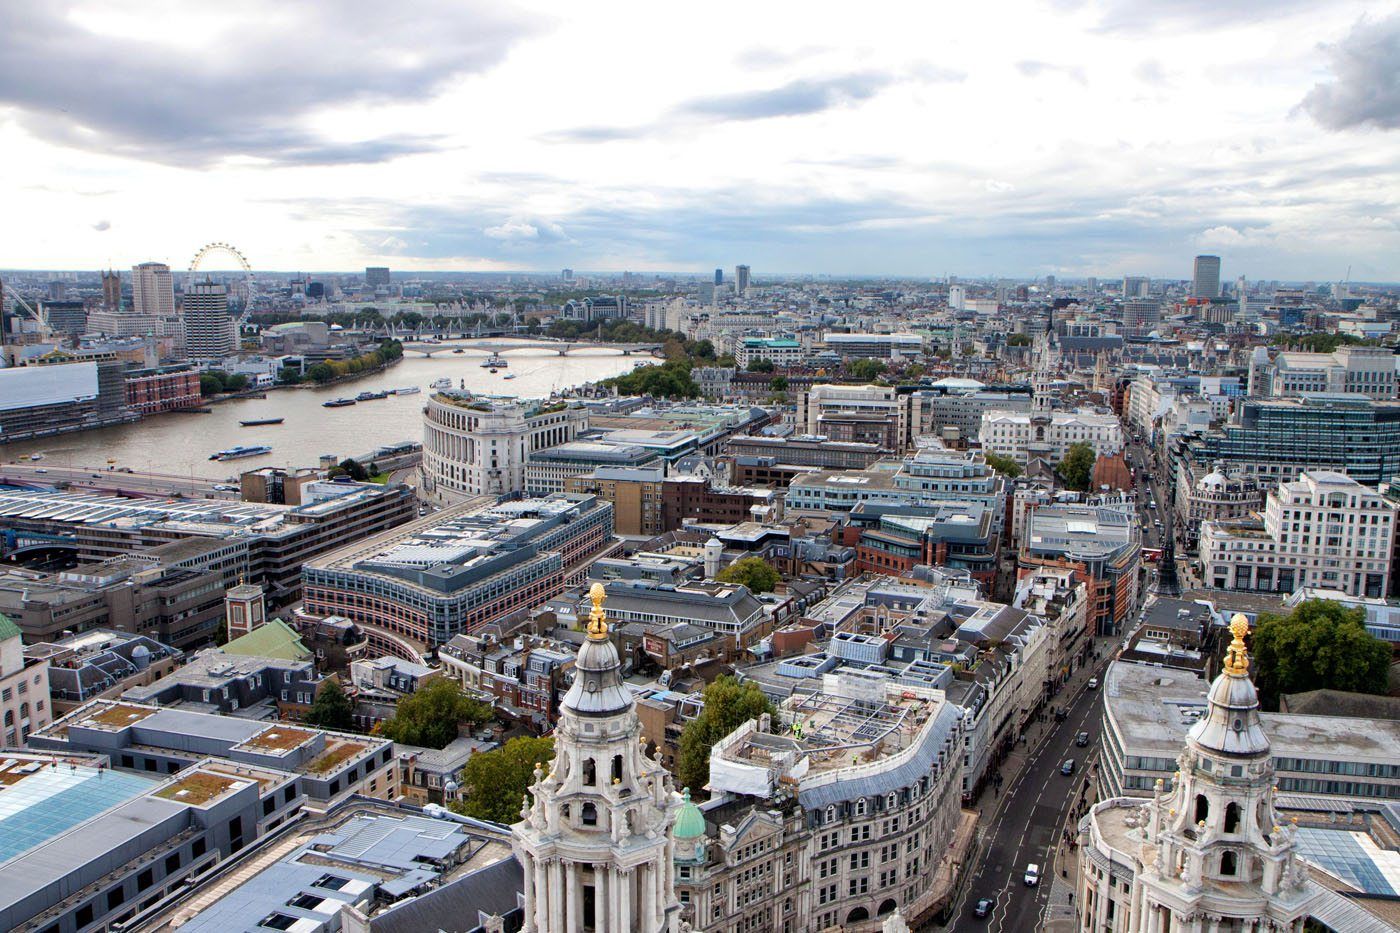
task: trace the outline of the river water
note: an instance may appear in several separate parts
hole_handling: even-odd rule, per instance
[[[42,454],[46,462],[65,467],[104,467],[109,458],[135,471],[172,474],[209,479],[231,478],[248,469],[270,466],[293,468],[315,466],[322,454],[335,454],[337,459],[364,454],[380,446],[422,439],[422,407],[432,391],[427,386],[442,376],[481,394],[537,398],[628,371],[650,357],[639,354],[627,358],[611,349],[577,349],[562,357],[551,351],[527,350],[506,351],[509,366],[494,375],[480,365],[485,357],[476,350],[454,355],[449,348],[428,359],[411,353],[386,371],[325,388],[282,389],[269,391],[266,399],[243,399],[214,404],[212,414],[170,413],[152,416],[141,422],[0,447],[0,461]],[[322,403],[329,399],[416,385],[422,393],[364,402],[341,408],[323,408]],[[211,453],[238,445],[267,445],[273,448],[269,454],[230,461],[209,461]],[[285,417],[281,425],[241,427],[239,420]]]

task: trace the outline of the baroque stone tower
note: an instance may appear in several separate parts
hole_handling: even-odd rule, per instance
[[[1080,929],[1118,933],[1299,933],[1320,892],[1310,881],[1297,845],[1294,825],[1281,826],[1273,803],[1275,780],[1269,741],[1260,724],[1258,695],[1248,675],[1247,620],[1238,614],[1229,626],[1233,636],[1223,670],[1209,688],[1207,714],[1189,730],[1172,790],[1164,793],[1160,779],[1151,799],[1115,798],[1097,804],[1081,825]],[[1125,893],[1123,866],[1132,865],[1131,880]]]
[[[646,752],[632,696],[622,680],[619,655],[609,636],[602,584],[594,584],[589,594],[593,602],[586,641],[577,655],[574,683],[561,702],[560,720],[555,732],[555,756],[547,771],[537,764],[533,784],[521,810],[522,821],[513,826],[515,853],[524,870],[525,933],[583,933],[587,931],[630,933],[672,933],[679,929],[679,904],[674,893],[672,828],[682,803],[665,768]]]

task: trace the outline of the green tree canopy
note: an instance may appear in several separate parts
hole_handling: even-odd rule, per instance
[[[1276,709],[1280,695],[1322,689],[1382,694],[1388,691],[1388,673],[1393,653],[1389,645],[1364,630],[1365,610],[1359,607],[1349,609],[1334,601],[1313,599],[1305,601],[1288,614],[1262,614],[1249,643],[1255,666],[1254,681],[1266,708]]]
[[[202,396],[209,396],[217,394],[223,391],[223,382],[215,373],[211,372],[200,373],[200,390]]]
[[[864,382],[869,382],[887,371],[888,367],[885,362],[877,359],[857,359],[847,365],[847,371],[855,379]]]
[[[996,454],[988,451],[985,455],[986,463],[997,472],[1011,478],[1019,477],[1023,471],[1021,467],[1014,459]]]
[[[761,357],[750,360],[746,368],[750,372],[757,372],[770,373],[774,371],[775,365],[771,359]]]
[[[547,767],[554,757],[553,738],[516,737],[499,748],[475,754],[468,759],[461,776],[461,798],[449,806],[453,811],[473,818],[508,824],[519,821],[522,799],[533,780],[533,771],[537,763]]]
[[[711,747],[749,719],[756,719],[764,713],[775,715],[776,711],[761,689],[753,682],[739,683],[733,676],[726,675],[718,678],[705,688],[703,705],[699,715],[685,726],[681,737],[676,776],[683,787],[690,787],[692,794],[701,794],[709,779],[709,759]]]
[[[1067,488],[1080,491],[1087,491],[1090,485],[1093,467],[1097,458],[1093,447],[1085,442],[1078,442],[1070,445],[1065,458],[1056,466],[1056,470]]]
[[[310,367],[306,371],[306,377],[320,384],[330,381],[335,376],[335,372],[327,362],[319,362]]]
[[[369,474],[365,467],[352,458],[346,458],[338,466],[330,471],[330,475],[347,475],[357,482],[365,482],[368,478]]]
[[[760,557],[746,557],[738,560],[721,570],[715,578],[721,582],[746,585],[753,593],[771,592],[775,589],[781,578],[777,570]]]
[[[332,676],[327,678],[320,687],[312,704],[304,718],[308,724],[335,730],[347,730],[353,727],[353,705],[337,677]]]
[[[771,379],[769,385],[770,389],[776,392],[783,392],[787,390],[789,383],[787,377],[779,374]]]
[[[1006,342],[1007,346],[1015,347],[1024,346],[1030,346],[1033,342],[1029,335],[1021,333],[1014,333],[1007,336]]]
[[[491,707],[464,694],[455,680],[436,676],[421,685],[418,690],[399,701],[395,715],[381,725],[381,734],[392,741],[410,745],[441,749],[456,738],[462,723],[476,724],[489,721],[493,714]]]

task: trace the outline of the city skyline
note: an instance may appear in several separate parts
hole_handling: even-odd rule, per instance
[[[1223,278],[1341,281],[1397,280],[1400,101],[1391,99],[1400,13],[1389,3],[1175,3],[1168,11],[1132,0],[1054,1],[999,11],[914,12],[876,4],[853,20],[836,9],[786,13],[715,6],[679,30],[669,12],[621,7],[482,7],[424,2],[391,23],[368,4],[320,8],[245,7],[215,12],[133,3],[109,12],[74,3],[6,10],[0,37],[0,137],[12,167],[4,192],[15,217],[0,238],[6,267],[122,270],[154,258],[180,269],[200,242],[238,242],[258,269],[359,269],[372,264],[413,271],[706,270],[742,262],[764,272],[843,276],[1140,275],[1186,281],[1195,254],[1221,255]]]

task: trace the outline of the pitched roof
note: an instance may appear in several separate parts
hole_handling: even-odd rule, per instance
[[[22,630],[11,620],[2,613],[0,613],[0,641],[4,641],[11,638],[22,637]]]
[[[244,656],[251,656],[293,661],[308,660],[313,654],[302,642],[298,633],[280,618],[276,618],[246,634],[227,643],[222,649],[223,653]]]

